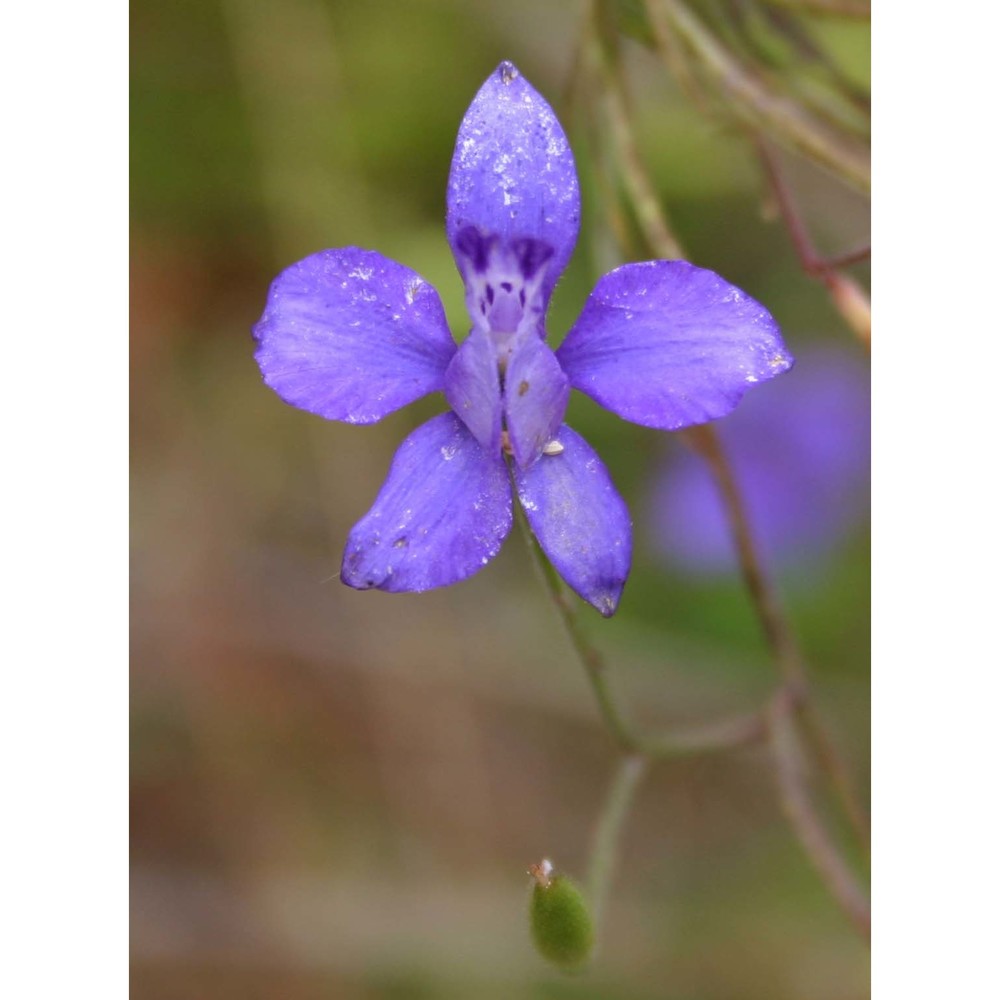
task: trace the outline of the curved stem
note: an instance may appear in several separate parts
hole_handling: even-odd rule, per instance
[[[789,689],[801,698],[801,714],[806,731],[821,763],[839,796],[852,827],[865,850],[869,845],[868,820],[848,768],[838,751],[820,715],[807,697],[808,683],[797,642],[785,618],[776,594],[759,558],[742,495],[714,428],[709,425],[700,425],[685,432],[688,439],[706,462],[719,490],[734,543],[743,580],[775,662]]]
[[[648,767],[648,759],[642,755],[635,754],[622,757],[619,762],[595,827],[586,882],[588,896],[595,928],[600,932],[603,914],[618,856],[621,834],[637,789]]]
[[[830,258],[823,258],[818,255],[773,153],[759,136],[756,143],[760,160],[801,265],[807,274],[824,282],[834,305],[849,327],[870,351],[871,331],[871,317],[870,298],[853,278],[840,273],[839,269],[868,258],[870,254],[870,245]]]
[[[757,552],[745,506],[734,475],[713,428],[707,424],[690,428],[685,434],[707,462],[721,496],[735,546],[743,580],[766,641],[784,684],[774,702],[782,706],[783,725],[789,725],[786,714],[795,708],[820,763],[843,804],[844,810],[862,846],[867,850],[869,841],[867,816],[848,769],[814,706],[810,703],[804,665],[798,645]],[[823,871],[838,873],[837,886],[843,885],[842,872],[851,873],[806,797],[796,793],[797,786],[788,784],[788,768],[779,775],[779,787],[789,790],[782,800],[795,832],[809,852],[815,852],[818,843],[824,860],[833,855],[835,862],[824,861]],[[645,203],[645,212],[635,212],[645,240],[655,255],[667,258],[678,244],[656,199]],[[638,175],[625,187],[630,190],[651,185],[641,157],[621,157],[622,172]],[[621,66],[606,56],[607,42],[604,47],[604,74],[619,75]],[[675,7],[673,0],[649,1],[646,6],[652,17],[660,8]],[[769,711],[760,728],[774,740],[773,713]],[[619,122],[622,129],[631,130],[631,122],[624,115]],[[857,914],[859,908],[852,903],[851,912]],[[664,229],[670,236],[663,239]]]
[[[606,676],[606,666],[603,655],[590,641],[563,582],[550,562],[545,558],[520,506],[515,502],[515,516],[524,534],[534,563],[564,626],[573,648],[584,668],[597,702],[603,720],[621,751],[631,753],[639,749],[639,741],[615,703]]]
[[[604,723],[622,753],[626,755],[640,755],[650,760],[723,751],[762,740],[766,734],[766,709],[729,718],[653,734],[644,734],[633,728],[617,704],[608,681],[606,660],[600,650],[592,643],[580,618],[573,598],[551,563],[546,559],[522,511],[515,505],[517,521],[521,527],[534,563],[564,626],[573,648],[584,668]]]
[[[806,782],[801,750],[794,725],[786,706],[777,698],[772,709],[769,727],[769,744],[773,758],[779,799],[784,813],[803,849],[832,896],[866,939],[870,938],[870,908],[865,894],[830,837],[813,804]]]

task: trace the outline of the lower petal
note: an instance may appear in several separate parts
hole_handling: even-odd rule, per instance
[[[421,426],[406,438],[397,452],[375,504],[350,533],[343,560],[340,579],[355,589],[377,588],[388,591],[422,591],[455,583],[475,574],[497,554],[512,524],[511,490],[506,466],[499,452],[486,452],[453,413],[444,413]]]
[[[533,532],[546,555],[569,586],[607,618],[615,612],[630,568],[631,558],[631,523],[627,508],[596,452],[575,432],[563,424],[554,443],[529,469],[514,469],[514,476],[519,498]]]
[[[444,383],[445,394],[449,404],[484,449],[499,455],[501,440],[501,397],[496,350],[488,334],[476,327],[458,349],[445,372]]]

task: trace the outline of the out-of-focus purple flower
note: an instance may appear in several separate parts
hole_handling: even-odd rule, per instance
[[[291,266],[273,282],[264,315],[254,329],[263,379],[287,402],[330,419],[369,424],[432,391],[442,391],[452,409],[420,426],[400,445],[375,505],[350,532],[340,576],[350,587],[419,592],[470,577],[496,555],[511,526],[515,492],[541,546],[566,583],[607,617],[616,609],[632,561],[629,512],[595,451],[563,422],[571,385],[626,419],[656,428],[675,429],[728,414],[749,386],[786,370],[792,364],[773,319],[761,305],[714,273],[679,260],[626,264],[602,277],[557,353],[546,345],[545,317],[551,294],[572,253],[578,233],[580,201],[575,164],[565,135],[550,106],[507,61],[482,85],[460,127],[448,182],[446,234],[465,287],[472,332],[459,347],[450,336],[438,293],[415,272],[375,252],[352,247],[322,251]]]
[[[870,458],[870,400],[868,367],[847,352],[827,348],[800,353],[793,371],[766,393],[754,394],[718,430],[740,486],[756,539],[769,562],[790,568],[802,566],[836,547],[863,521],[867,513]],[[655,480],[651,513],[655,538],[665,558],[688,573],[711,575],[736,571],[736,557],[718,491],[704,462],[688,451],[663,464]]]

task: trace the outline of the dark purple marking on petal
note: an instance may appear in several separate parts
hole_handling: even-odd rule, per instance
[[[575,432],[565,425],[559,429],[557,439],[563,450],[557,454],[545,454],[527,470],[514,468],[514,478],[519,498],[533,532],[550,561],[568,585],[606,617],[611,616],[617,608],[631,565],[631,523],[628,510],[596,452]]]
[[[579,229],[580,196],[575,165],[566,136],[550,106],[510,63],[502,63],[477,93],[460,126],[448,183],[447,235],[460,270],[467,279],[468,233],[471,228],[486,237],[495,236],[509,245],[525,238],[553,250],[541,283],[541,300],[544,307],[572,252]]]
[[[556,355],[574,386],[626,420],[668,431],[722,417],[734,408],[749,387],[784,372],[793,364],[773,317],[761,304],[713,272],[683,261],[658,261],[623,265],[601,278]]]
[[[458,235],[456,256],[466,287],[466,305],[474,326],[491,334],[500,346],[513,335],[533,334],[543,337],[546,304],[542,292],[547,264],[553,253],[552,248],[538,240],[523,238],[507,242],[494,235],[487,235],[472,227],[468,227]]]
[[[288,403],[327,418],[362,424],[373,422],[428,393],[443,388],[445,371],[456,349],[436,290],[415,272],[373,251],[349,247],[322,251],[286,268],[272,284],[263,316],[253,330],[258,343],[256,357],[266,383]]]
[[[481,446],[493,454],[499,454],[501,437],[502,402],[496,350],[489,336],[478,328],[474,328],[455,354],[445,374],[444,385],[446,398],[454,411],[467,426]]]
[[[420,427],[403,440],[373,507],[351,530],[342,562],[341,580],[353,588],[416,592],[453,584],[475,574],[497,554],[512,525],[512,502],[509,475],[500,453],[485,452],[453,413],[441,414]]]
[[[538,459],[544,446],[554,437],[564,418],[570,392],[569,381],[549,347],[537,337],[529,335],[514,351],[506,371],[504,386],[504,410],[507,428],[515,460],[520,467],[526,468]]]

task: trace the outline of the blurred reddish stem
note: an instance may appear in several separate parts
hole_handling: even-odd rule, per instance
[[[869,934],[869,908],[865,895],[825,826],[808,792],[794,717],[798,717],[820,763],[828,775],[863,846],[868,847],[868,822],[848,769],[810,699],[802,655],[774,589],[759,558],[747,512],[735,476],[712,426],[703,424],[685,432],[688,440],[708,464],[723,500],[744,583],[782,681],[764,716],[738,732],[739,737],[700,745],[699,750],[737,747],[765,733],[772,749],[779,799],[793,830],[831,894],[866,938]],[[678,254],[681,247],[667,220],[637,149],[628,112],[628,100],[618,54],[618,37],[611,29],[604,0],[595,0],[592,29],[582,37],[609,96],[605,104],[612,146],[641,234],[655,257],[667,258]],[[541,561],[553,598],[589,676],[602,712],[627,759],[653,756],[649,742],[636,740],[618,710],[607,685],[603,657],[596,651],[579,627],[572,604],[553,570]],[[624,821],[624,810],[615,822],[618,830]],[[806,237],[810,262],[816,257]]]
[[[840,797],[849,820],[866,852],[869,844],[868,819],[847,766],[809,696],[807,679],[801,653],[758,554],[744,502],[731,466],[726,458],[718,436],[710,424],[689,428],[685,433],[687,439],[708,464],[722,499],[745,585],[776,664],[789,689],[795,696],[804,726],[822,766],[829,776]]]
[[[787,704],[780,696],[774,700],[769,726],[769,741],[782,810],[805,852],[833,897],[866,940],[870,940],[871,926],[870,907],[865,893],[830,837],[811,798],[806,780],[805,765],[797,732]]]
[[[834,304],[851,329],[866,347],[870,348],[871,330],[870,302],[867,294],[853,278],[839,273],[840,269],[870,258],[870,244],[833,257],[823,258],[816,250],[774,153],[763,139],[759,138],[756,144],[765,173],[803,269],[809,275],[823,281],[829,291]]]
[[[870,155],[868,149],[853,136],[815,115],[790,96],[776,90],[753,65],[745,64],[719,40],[690,8],[679,0],[647,0],[644,5],[657,49],[669,71],[676,65],[674,33],[679,38],[706,79],[712,82],[733,118],[756,131],[765,133],[784,146],[821,165],[848,185],[862,191],[870,190]]]

